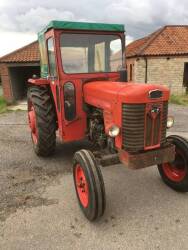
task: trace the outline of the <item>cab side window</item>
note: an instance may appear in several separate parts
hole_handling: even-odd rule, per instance
[[[55,56],[54,45],[53,38],[49,38],[47,41],[48,54],[49,68],[49,72],[50,76],[54,76],[55,77],[57,76],[56,67]]]
[[[75,119],[76,115],[76,103],[75,88],[74,84],[70,82],[66,82],[64,85],[64,106],[65,114],[65,118],[67,121],[71,121]]]

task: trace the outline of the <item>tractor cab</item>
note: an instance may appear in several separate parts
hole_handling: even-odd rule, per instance
[[[88,82],[101,80],[114,81],[120,80],[122,76],[122,70],[125,65],[125,43],[124,26],[117,24],[83,23],[59,21],[51,21],[47,27],[38,33],[39,46],[41,57],[41,79],[44,83],[48,83],[52,91],[57,113],[58,124],[60,124],[59,129],[60,138],[64,141],[78,140],[83,138],[85,135],[87,123],[86,114],[83,109],[83,85]]]
[[[124,65],[125,57],[124,53],[125,47],[124,26],[116,24],[83,23],[68,22],[62,21],[52,21],[47,27],[38,34],[39,40],[39,45],[41,56],[41,76],[45,78],[46,77],[56,78],[57,76],[61,79],[63,77],[70,77],[86,79],[96,77],[114,77],[114,73],[117,73]]]

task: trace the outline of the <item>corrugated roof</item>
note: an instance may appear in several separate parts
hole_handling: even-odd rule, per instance
[[[41,61],[40,60],[39,46],[38,41],[36,41],[32,43],[21,48],[6,55],[0,58],[0,62],[13,63],[17,62],[20,63],[37,62]]]
[[[144,56],[152,56],[173,55],[183,55],[188,54],[188,25],[170,25],[168,26],[164,26],[164,27],[149,35],[141,39],[135,41],[130,44],[126,47],[127,52],[126,55],[127,57]]]

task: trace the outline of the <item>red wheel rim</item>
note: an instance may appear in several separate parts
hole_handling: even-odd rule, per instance
[[[89,199],[89,195],[88,184],[83,170],[79,164],[77,164],[75,168],[75,178],[77,191],[80,201],[83,206],[83,207],[87,207],[88,205]]]
[[[186,161],[183,155],[177,150],[176,149],[175,158],[174,162],[170,163],[164,163],[162,164],[163,170],[166,176],[172,181],[177,182],[181,182],[184,178],[186,175],[187,169],[186,165]]]
[[[38,139],[38,135],[36,121],[36,116],[35,111],[33,106],[32,104],[28,113],[29,126],[30,126],[32,138],[34,143],[37,144]]]

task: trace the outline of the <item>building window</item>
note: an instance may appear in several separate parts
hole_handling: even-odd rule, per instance
[[[187,62],[185,63],[184,64],[184,71],[183,82],[183,86],[188,87],[188,62]]]

